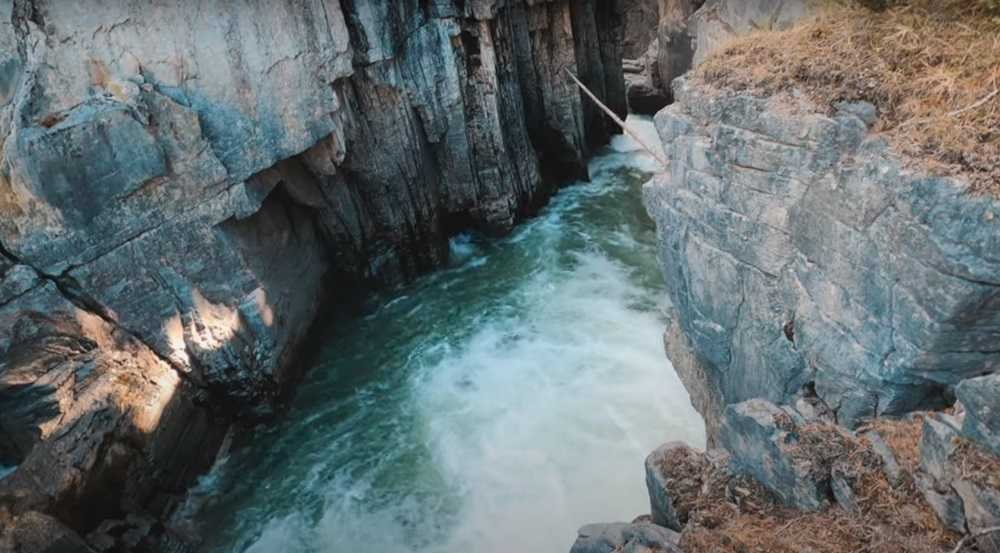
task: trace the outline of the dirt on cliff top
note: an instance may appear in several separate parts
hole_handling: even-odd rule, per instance
[[[684,550],[717,553],[833,553],[854,552],[877,553],[939,553],[952,550],[959,537],[943,527],[917,488],[910,471],[921,428],[920,418],[904,420],[878,420],[871,426],[883,437],[906,472],[902,481],[893,486],[884,472],[881,459],[872,449],[868,439],[850,436],[829,424],[810,424],[797,429],[802,455],[815,458],[848,480],[858,507],[858,512],[848,512],[836,505],[819,512],[801,512],[782,506],[758,484],[738,481],[716,467],[709,466],[696,497],[682,499],[690,507],[689,522],[682,533],[681,545]],[[749,490],[741,494],[735,490]]]
[[[970,182],[974,192],[1000,196],[1000,18],[990,14],[985,3],[962,0],[897,0],[888,10],[875,11],[856,5],[834,3],[819,17],[784,31],[761,30],[731,42],[707,59],[695,72],[693,77],[718,86],[770,95],[794,89],[803,92],[817,104],[831,107],[839,101],[868,101],[877,106],[880,116],[875,128],[901,153],[924,164],[934,174],[961,176]]]

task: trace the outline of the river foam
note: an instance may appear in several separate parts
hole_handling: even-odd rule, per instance
[[[211,476],[216,497],[206,505],[203,516],[218,530],[214,550],[258,552],[567,552],[580,525],[594,521],[628,520],[648,510],[642,463],[646,454],[664,441],[679,440],[704,447],[704,428],[662,350],[662,298],[652,229],[638,197],[642,179],[657,166],[628,137],[619,137],[591,163],[592,181],[564,189],[541,215],[502,240],[491,241],[467,235],[452,241],[453,266],[385,299],[362,320],[333,329],[324,360],[309,377],[286,422],[265,431]],[[654,133],[649,120],[629,120],[639,133]]]

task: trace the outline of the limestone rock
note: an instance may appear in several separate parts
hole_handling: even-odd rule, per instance
[[[14,340],[0,355],[0,391],[5,415],[0,432],[0,450],[5,462],[19,465],[15,473],[0,482],[0,506],[17,516],[35,510],[60,514],[60,522],[83,534],[118,512],[157,510],[178,502],[184,489],[210,465],[228,424],[195,402],[200,391],[139,341],[99,318],[62,299],[61,309],[39,312],[16,310]],[[0,308],[0,330],[11,321]],[[59,297],[49,301],[59,306]],[[51,292],[43,287],[38,294]]]
[[[956,387],[956,394],[965,410],[965,415],[962,432],[966,436],[978,442],[1000,456],[1000,372],[991,375],[965,380]]]
[[[207,0],[194,11],[186,1],[159,2],[155,10],[136,2],[32,0],[0,3],[0,404],[0,464],[19,464],[17,472],[0,482],[0,503],[17,517],[29,512],[58,513],[61,525],[84,535],[128,512],[156,518],[164,514],[212,459],[233,419],[269,416],[277,399],[296,379],[294,357],[323,305],[355,295],[359,289],[405,281],[446,261],[448,237],[467,227],[500,234],[539,209],[562,181],[586,178],[586,157],[618,130],[595,106],[585,102],[563,70],[573,71],[620,115],[627,111],[621,63],[624,20],[620,1],[576,0],[386,0],[359,2]],[[110,529],[134,537],[137,524]]]
[[[679,535],[672,531],[654,524],[607,523],[609,524],[592,524],[582,527],[579,531],[579,535],[571,550],[571,553],[680,553],[679,542]]]
[[[973,442],[965,441],[960,436],[961,421],[946,415],[926,416],[920,444],[920,463],[922,474],[918,477],[917,482],[929,503],[948,527],[961,531],[977,532],[1000,525],[1000,458]]]
[[[810,15],[815,13],[823,4],[815,0],[707,0],[689,22],[691,36],[695,39],[693,64],[697,66],[729,39],[758,30],[781,30]]]
[[[1000,490],[989,486],[980,485],[970,480],[958,480],[951,485],[962,501],[963,508],[966,524],[970,532],[977,532],[1000,527]]]
[[[680,498],[696,496],[701,485],[702,475],[708,462],[704,453],[694,450],[681,442],[673,442],[662,445],[645,459],[646,484],[650,500],[652,522],[678,532],[682,530],[688,519],[688,513]]]
[[[636,60],[625,60],[626,64],[633,63],[632,67],[626,66],[626,93],[630,112],[639,114],[652,115],[667,105],[671,100],[669,90],[661,85],[656,61],[658,45],[654,41],[645,54]]]
[[[656,115],[657,128],[670,160],[670,169],[645,185],[645,205],[656,222],[672,320],[687,346],[667,354],[692,361],[677,368],[687,384],[697,383],[692,397],[713,433],[725,406],[757,397],[789,405],[806,390],[813,390],[843,425],[854,426],[863,418],[945,407],[951,386],[995,368],[999,360],[991,351],[997,320],[995,302],[1000,244],[995,226],[1000,200],[967,195],[962,181],[927,176],[903,168],[884,142],[868,134],[869,111],[846,107],[830,115],[791,95],[770,99],[715,89],[690,79],[675,80],[676,102]]]
[[[942,486],[926,474],[917,473],[915,481],[924,498],[946,528],[958,533],[964,533],[966,529],[966,523],[962,498],[949,486]]]
[[[625,58],[634,59],[643,55],[651,43],[655,41],[659,18],[660,0],[623,0],[624,26],[624,39],[623,54]]]
[[[920,444],[920,462],[921,470],[940,482],[949,482],[956,476],[954,467],[950,461],[956,450],[958,445],[957,439],[959,435],[958,427],[954,422],[946,418],[937,416],[927,416],[924,421]]]
[[[672,97],[671,82],[692,68],[694,56],[694,38],[689,27],[689,19],[702,4],[704,0],[660,0],[659,20],[657,31],[656,68],[656,86]]]
[[[867,439],[874,453],[878,455],[881,461],[883,471],[889,483],[895,487],[904,483],[905,475],[903,468],[899,464],[893,451],[879,433],[875,431],[863,433],[863,437]]]
[[[498,2],[252,2],[239,6],[215,0],[194,11],[183,2],[168,2],[151,11],[139,5],[35,0],[3,20],[2,39],[16,54],[0,73],[0,135],[5,139],[0,174],[0,250],[41,274],[73,281],[83,297],[247,416],[267,415],[272,401],[294,377],[289,362],[324,298],[349,295],[356,287],[401,282],[444,262],[449,235],[468,226],[501,233],[539,208],[561,180],[586,178],[585,157],[616,131],[595,106],[585,103],[562,69],[571,70],[623,115],[627,106],[621,72],[623,20],[620,3],[569,0]]]
[[[737,471],[749,475],[780,497],[784,503],[802,510],[819,510],[827,506],[830,493],[829,474],[815,464],[809,456],[801,454],[796,448],[797,443],[796,426],[786,411],[764,400],[751,400],[727,407],[721,431],[720,443],[732,457],[732,461]]]

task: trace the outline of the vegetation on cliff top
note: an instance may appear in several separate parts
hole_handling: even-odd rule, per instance
[[[875,127],[901,152],[915,159],[925,160],[935,173],[961,175],[970,181],[974,191],[1000,195],[1000,22],[990,4],[998,0],[895,0],[878,12],[859,5],[834,5],[817,18],[784,31],[761,31],[733,40],[699,67],[694,76],[715,85],[767,94],[797,89],[822,106],[832,106],[835,102],[864,100],[875,104],[881,116]]]
[[[917,472],[922,419],[915,417],[907,420],[879,419],[870,426],[881,435],[904,471],[900,482],[893,484],[888,480],[881,457],[875,453],[868,438],[849,435],[838,427],[824,423],[809,424],[797,430],[799,460],[836,474],[850,483],[857,506],[857,512],[848,512],[836,504],[820,512],[804,512],[785,507],[757,483],[729,475],[726,471],[710,465],[699,474],[690,472],[700,468],[687,465],[670,465],[674,477],[692,479],[700,485],[689,487],[694,493],[678,488],[678,494],[688,494],[676,499],[689,521],[682,534],[681,545],[684,550],[718,553],[833,553],[854,552],[877,553],[939,553],[952,550],[960,536],[944,528],[918,489],[913,475]],[[987,537],[977,542],[985,545],[980,551],[989,551]],[[971,540],[967,551],[978,551]]]

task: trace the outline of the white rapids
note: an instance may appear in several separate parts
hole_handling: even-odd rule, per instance
[[[591,522],[626,521],[649,510],[642,467],[645,456],[664,441],[677,440],[704,447],[704,426],[662,350],[664,294],[656,261],[654,228],[641,207],[640,187],[657,164],[628,137],[619,137],[591,163],[592,182],[566,187],[541,214],[501,241],[463,235],[452,241],[453,266],[380,298],[367,316],[332,326],[330,342],[302,386],[292,411],[278,425],[262,430],[202,481],[198,516],[213,552],[565,553],[581,525]],[[647,135],[654,134],[649,119],[630,118],[629,125]]]

